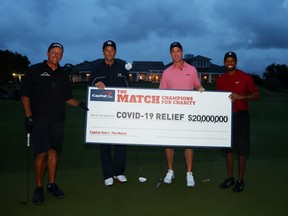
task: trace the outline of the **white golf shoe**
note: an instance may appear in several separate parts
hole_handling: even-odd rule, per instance
[[[187,172],[186,175],[186,185],[189,187],[194,187],[195,185],[194,176],[193,178],[193,173],[191,172]]]
[[[164,183],[169,184],[173,183],[172,182],[172,178],[173,180],[175,176],[174,174],[174,171],[172,170],[168,170],[168,171],[164,179]]]
[[[127,179],[125,175],[117,175],[119,176],[114,176],[114,178],[118,180],[118,181],[122,183],[127,182]]]
[[[107,186],[109,186],[113,185],[114,181],[112,177],[111,177],[109,178],[108,178],[104,180],[104,184]]]

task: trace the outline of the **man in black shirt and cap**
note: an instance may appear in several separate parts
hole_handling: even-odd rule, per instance
[[[48,48],[47,55],[48,59],[43,62],[31,66],[26,73],[21,94],[21,99],[24,107],[26,132],[30,134],[31,132],[31,142],[34,148],[35,156],[34,164],[36,187],[34,191],[33,200],[34,204],[42,204],[44,201],[43,182],[43,178],[46,168],[48,172],[48,180],[47,191],[58,198],[64,198],[64,192],[55,184],[55,180],[58,161],[58,153],[61,149],[64,129],[65,109],[65,102],[73,106],[80,107],[87,110],[85,103],[81,102],[81,103],[73,97],[70,81],[68,76],[62,69],[59,64],[62,58],[64,50],[63,46],[57,42],[53,42]]]

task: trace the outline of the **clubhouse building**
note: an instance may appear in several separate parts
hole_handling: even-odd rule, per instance
[[[163,71],[173,63],[165,65],[160,61],[132,61],[132,68],[129,72],[130,82],[143,82],[160,83],[162,76]],[[203,83],[214,83],[220,75],[224,73],[224,67],[212,63],[210,58],[205,57],[200,55],[195,56],[191,54],[184,55],[184,59],[187,63],[196,67],[198,71],[199,76],[199,80]],[[71,82],[88,82],[90,74],[95,66],[101,59],[96,60],[91,62],[85,62],[74,67],[73,72],[71,76]]]

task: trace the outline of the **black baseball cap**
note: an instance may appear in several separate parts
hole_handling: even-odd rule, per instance
[[[104,51],[104,49],[105,47],[110,46],[114,47],[115,51],[116,49],[116,43],[115,42],[111,40],[108,40],[103,43],[103,47],[102,47]]]
[[[64,49],[63,45],[57,42],[53,42],[53,44],[52,42],[48,48],[48,53],[50,50],[51,49],[57,47],[62,49],[64,53]]]
[[[224,62],[226,58],[231,57],[235,59],[237,62],[237,56],[235,52],[230,51],[228,52],[224,55]]]
[[[178,47],[179,48],[182,50],[183,50],[182,46],[180,42],[173,42],[172,44],[171,42],[170,49],[170,53],[171,51],[174,47]]]

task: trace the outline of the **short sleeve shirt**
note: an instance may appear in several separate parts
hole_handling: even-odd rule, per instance
[[[64,120],[65,116],[65,102],[73,98],[71,86],[68,74],[59,66],[54,72],[47,64],[45,60],[43,63],[36,64],[31,66],[26,73],[25,76],[22,90],[21,95],[29,97],[30,99],[31,107],[34,120]]]
[[[172,65],[165,70],[164,70],[160,84],[159,88],[164,89],[170,89],[189,90],[193,90],[201,85],[199,80],[198,75],[197,69],[193,66],[188,64],[189,63],[184,62],[182,68],[178,68],[173,65]]]
[[[246,95],[255,93],[259,92],[251,76],[244,72],[237,69],[235,73],[231,75],[227,72],[220,77],[217,81],[216,84],[217,90],[222,91],[230,91],[237,94],[242,95]],[[233,104],[233,111],[236,112],[248,110],[248,104],[247,100],[235,100]]]

